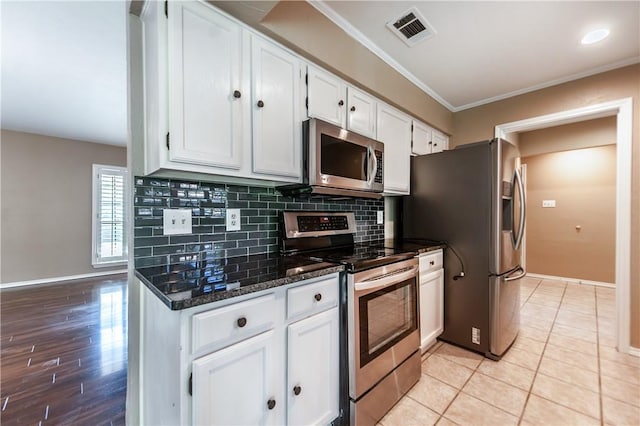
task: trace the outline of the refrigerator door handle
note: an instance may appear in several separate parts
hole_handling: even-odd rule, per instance
[[[516,168],[514,175],[514,179],[518,186],[519,195],[520,199],[520,217],[518,233],[513,242],[514,244],[514,249],[519,250],[523,240],[525,227],[526,211],[526,199],[524,191],[524,186],[521,174],[519,168]]]
[[[518,280],[519,279],[523,278],[526,274],[527,272],[520,266],[519,266],[512,272],[521,271],[521,274],[518,275],[514,277],[505,277],[505,282]]]

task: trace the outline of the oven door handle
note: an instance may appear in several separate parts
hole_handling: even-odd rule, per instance
[[[414,266],[407,269],[403,269],[399,271],[381,275],[376,277],[355,283],[354,287],[355,291],[372,290],[382,289],[390,285],[392,285],[410,278],[417,277],[418,266]]]

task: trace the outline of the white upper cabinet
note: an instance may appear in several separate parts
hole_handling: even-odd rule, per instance
[[[307,100],[308,104],[307,115],[313,117],[332,123],[342,128],[346,128],[347,92],[346,84],[339,78],[313,66],[309,65],[307,73]]]
[[[302,79],[298,57],[254,33],[235,20],[204,1],[169,2],[166,16],[163,2],[146,2],[141,15],[143,27],[143,62],[145,113],[145,173],[171,177],[178,171],[227,177],[234,183],[236,178],[280,182],[301,182],[301,112],[300,87]]]
[[[434,129],[432,133],[433,133],[433,142],[432,153],[442,152],[444,150],[448,149],[448,136]]]
[[[417,155],[422,155],[440,152],[444,150],[448,149],[448,136],[437,130],[419,121],[413,120],[412,149],[412,154]]]
[[[411,117],[383,103],[379,103],[377,117],[377,139],[384,143],[384,192],[391,194],[409,194],[410,184],[411,130],[412,121]]]
[[[432,141],[432,129],[425,124],[419,121],[413,120],[412,139],[412,153],[416,155],[422,155],[431,153]]]
[[[334,124],[340,127],[371,138],[376,138],[376,99],[368,94],[354,87],[347,84],[341,79],[309,64],[307,79],[307,115],[311,118],[317,118]]]
[[[300,63],[297,57],[259,37],[252,36],[252,82],[253,166],[253,173],[301,178],[301,121],[299,111]]]
[[[242,158],[243,111],[247,108],[249,96],[247,84],[243,81],[248,72],[247,64],[242,64],[242,32],[239,26],[206,5],[198,2],[170,2],[168,18],[169,54],[169,90],[170,160],[238,170],[241,166]]]
[[[376,139],[376,107],[377,102],[375,98],[351,86],[348,86],[347,93],[347,102],[348,106],[347,117],[347,129],[368,137]]]

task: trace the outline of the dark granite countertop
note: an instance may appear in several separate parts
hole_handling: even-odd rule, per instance
[[[171,265],[137,268],[135,272],[137,277],[172,310],[179,310],[255,292],[333,273],[343,271],[344,267],[333,263],[319,262],[300,256],[282,256],[278,254],[260,254],[256,255],[233,257],[222,259],[198,260]]]
[[[385,247],[391,248],[402,251],[410,252],[414,252],[418,255],[437,250],[446,248],[446,242],[420,239],[404,239],[400,240],[386,239],[384,241]]]

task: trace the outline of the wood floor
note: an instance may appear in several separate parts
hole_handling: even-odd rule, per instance
[[[0,393],[0,423],[4,426],[23,424],[114,425],[125,424],[125,406],[127,363],[127,276],[120,275],[105,279],[8,289],[0,291]]]

